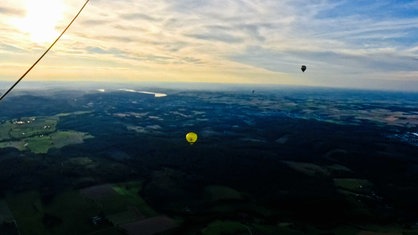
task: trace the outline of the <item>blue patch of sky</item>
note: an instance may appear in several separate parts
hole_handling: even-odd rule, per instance
[[[418,30],[417,30],[413,32],[406,32],[404,36],[396,38],[392,38],[384,40],[384,41],[389,43],[393,45],[396,44],[400,46],[405,47],[417,46],[418,44]]]
[[[416,71],[416,61],[412,58],[390,54],[384,54],[380,53],[368,55],[351,55],[327,50],[314,52],[310,51],[283,51],[279,52],[260,47],[249,47],[246,51],[238,55],[230,56],[229,58],[234,61],[259,67],[272,71],[279,72],[286,72],[290,73],[299,72],[299,66],[302,64],[307,64],[308,66],[315,64],[318,66],[328,64],[330,69],[334,69],[337,67],[345,68],[342,70],[350,70],[350,73],[362,72],[370,70],[389,71]]]
[[[399,49],[412,47],[417,46],[418,42],[418,30],[412,31],[403,30],[399,31],[395,31],[386,31],[382,32],[380,36],[378,35],[368,38],[366,34],[364,39],[361,35],[352,35],[348,38],[346,38],[346,42],[349,42],[352,48],[378,48],[391,47],[395,47]]]
[[[109,53],[105,50],[101,48],[95,47],[90,47],[86,48],[87,50],[87,51],[98,54],[105,54]]]
[[[190,13],[190,11],[191,9],[196,10],[202,8],[207,5],[207,2],[204,0],[185,0],[181,1],[170,1],[171,6],[175,11],[180,12],[186,12]]]
[[[24,50],[14,46],[10,45],[2,44],[4,45],[0,45],[0,50],[3,49],[7,51],[14,52],[24,52]]]
[[[254,47],[249,47],[242,53],[227,57],[233,61],[245,64],[251,65],[262,68],[272,71],[277,72],[286,72],[299,71],[299,67],[303,60],[297,55],[291,52],[277,52],[258,46],[252,46]]]
[[[191,34],[187,35],[198,39],[212,41],[218,41],[228,43],[238,43],[243,41],[243,39],[226,33],[219,33],[215,34]]]
[[[341,1],[332,8],[328,8],[318,13],[315,18],[322,20],[333,19],[342,19],[341,25],[335,25],[336,29],[340,31],[347,27],[347,32],[354,28],[363,26],[357,25],[363,18],[369,24],[373,22],[377,24],[386,22],[393,27],[372,28],[368,29],[364,27],[364,32],[358,32],[358,36],[354,32],[349,34],[345,41],[350,41],[354,45],[361,45],[365,44],[374,45],[378,47],[388,44],[397,45],[403,47],[417,46],[418,42],[418,26],[412,22],[418,19],[418,0],[355,0],[357,1],[348,0],[346,1]],[[355,25],[349,24],[352,20],[357,23]],[[369,37],[375,34],[375,37]]]
[[[316,16],[323,19],[328,18],[336,18],[360,15],[370,19],[374,19],[379,20],[379,19],[402,18],[418,18],[418,1],[416,0],[357,0],[355,1],[349,0],[337,4],[334,8],[323,11]]]
[[[110,54],[117,55],[124,54],[123,51],[120,50],[115,48],[108,49],[104,49],[97,47],[88,47],[85,49],[89,52],[97,54]]]

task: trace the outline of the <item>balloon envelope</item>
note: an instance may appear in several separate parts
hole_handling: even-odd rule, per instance
[[[302,65],[301,68],[302,72],[306,72],[305,71],[307,67],[304,65]]]
[[[197,141],[198,137],[198,135],[197,134],[193,132],[190,132],[186,134],[186,140],[191,144],[195,143]]]

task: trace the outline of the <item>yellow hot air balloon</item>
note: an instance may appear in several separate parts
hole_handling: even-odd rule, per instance
[[[193,132],[190,132],[186,134],[186,140],[187,140],[190,145],[191,143],[191,145],[197,141],[198,137],[198,135],[197,134]]]

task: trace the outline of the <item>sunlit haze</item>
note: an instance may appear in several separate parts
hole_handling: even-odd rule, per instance
[[[58,0],[38,0],[36,1],[29,1],[24,4],[25,15],[23,18],[15,19],[14,24],[18,30],[22,32],[27,33],[30,39],[31,40],[36,43],[49,43],[53,40],[58,36],[58,32],[56,28],[58,21],[63,18],[63,5],[62,1]]]
[[[153,82],[166,82],[175,83],[184,82],[291,85],[404,90],[418,90],[418,1],[400,1],[372,0],[368,1],[296,0],[234,0],[228,1],[214,0],[202,1],[192,0],[164,1],[123,0],[113,1],[91,0],[79,17],[51,51],[23,81]],[[85,0],[3,0],[0,9],[0,80],[14,82],[39,57],[71,20],[83,4]],[[300,65],[307,65],[307,70],[303,73]]]

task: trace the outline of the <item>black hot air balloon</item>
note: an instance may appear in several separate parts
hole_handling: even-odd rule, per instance
[[[306,72],[305,71],[307,67],[304,65],[302,65],[301,68],[302,72]]]

